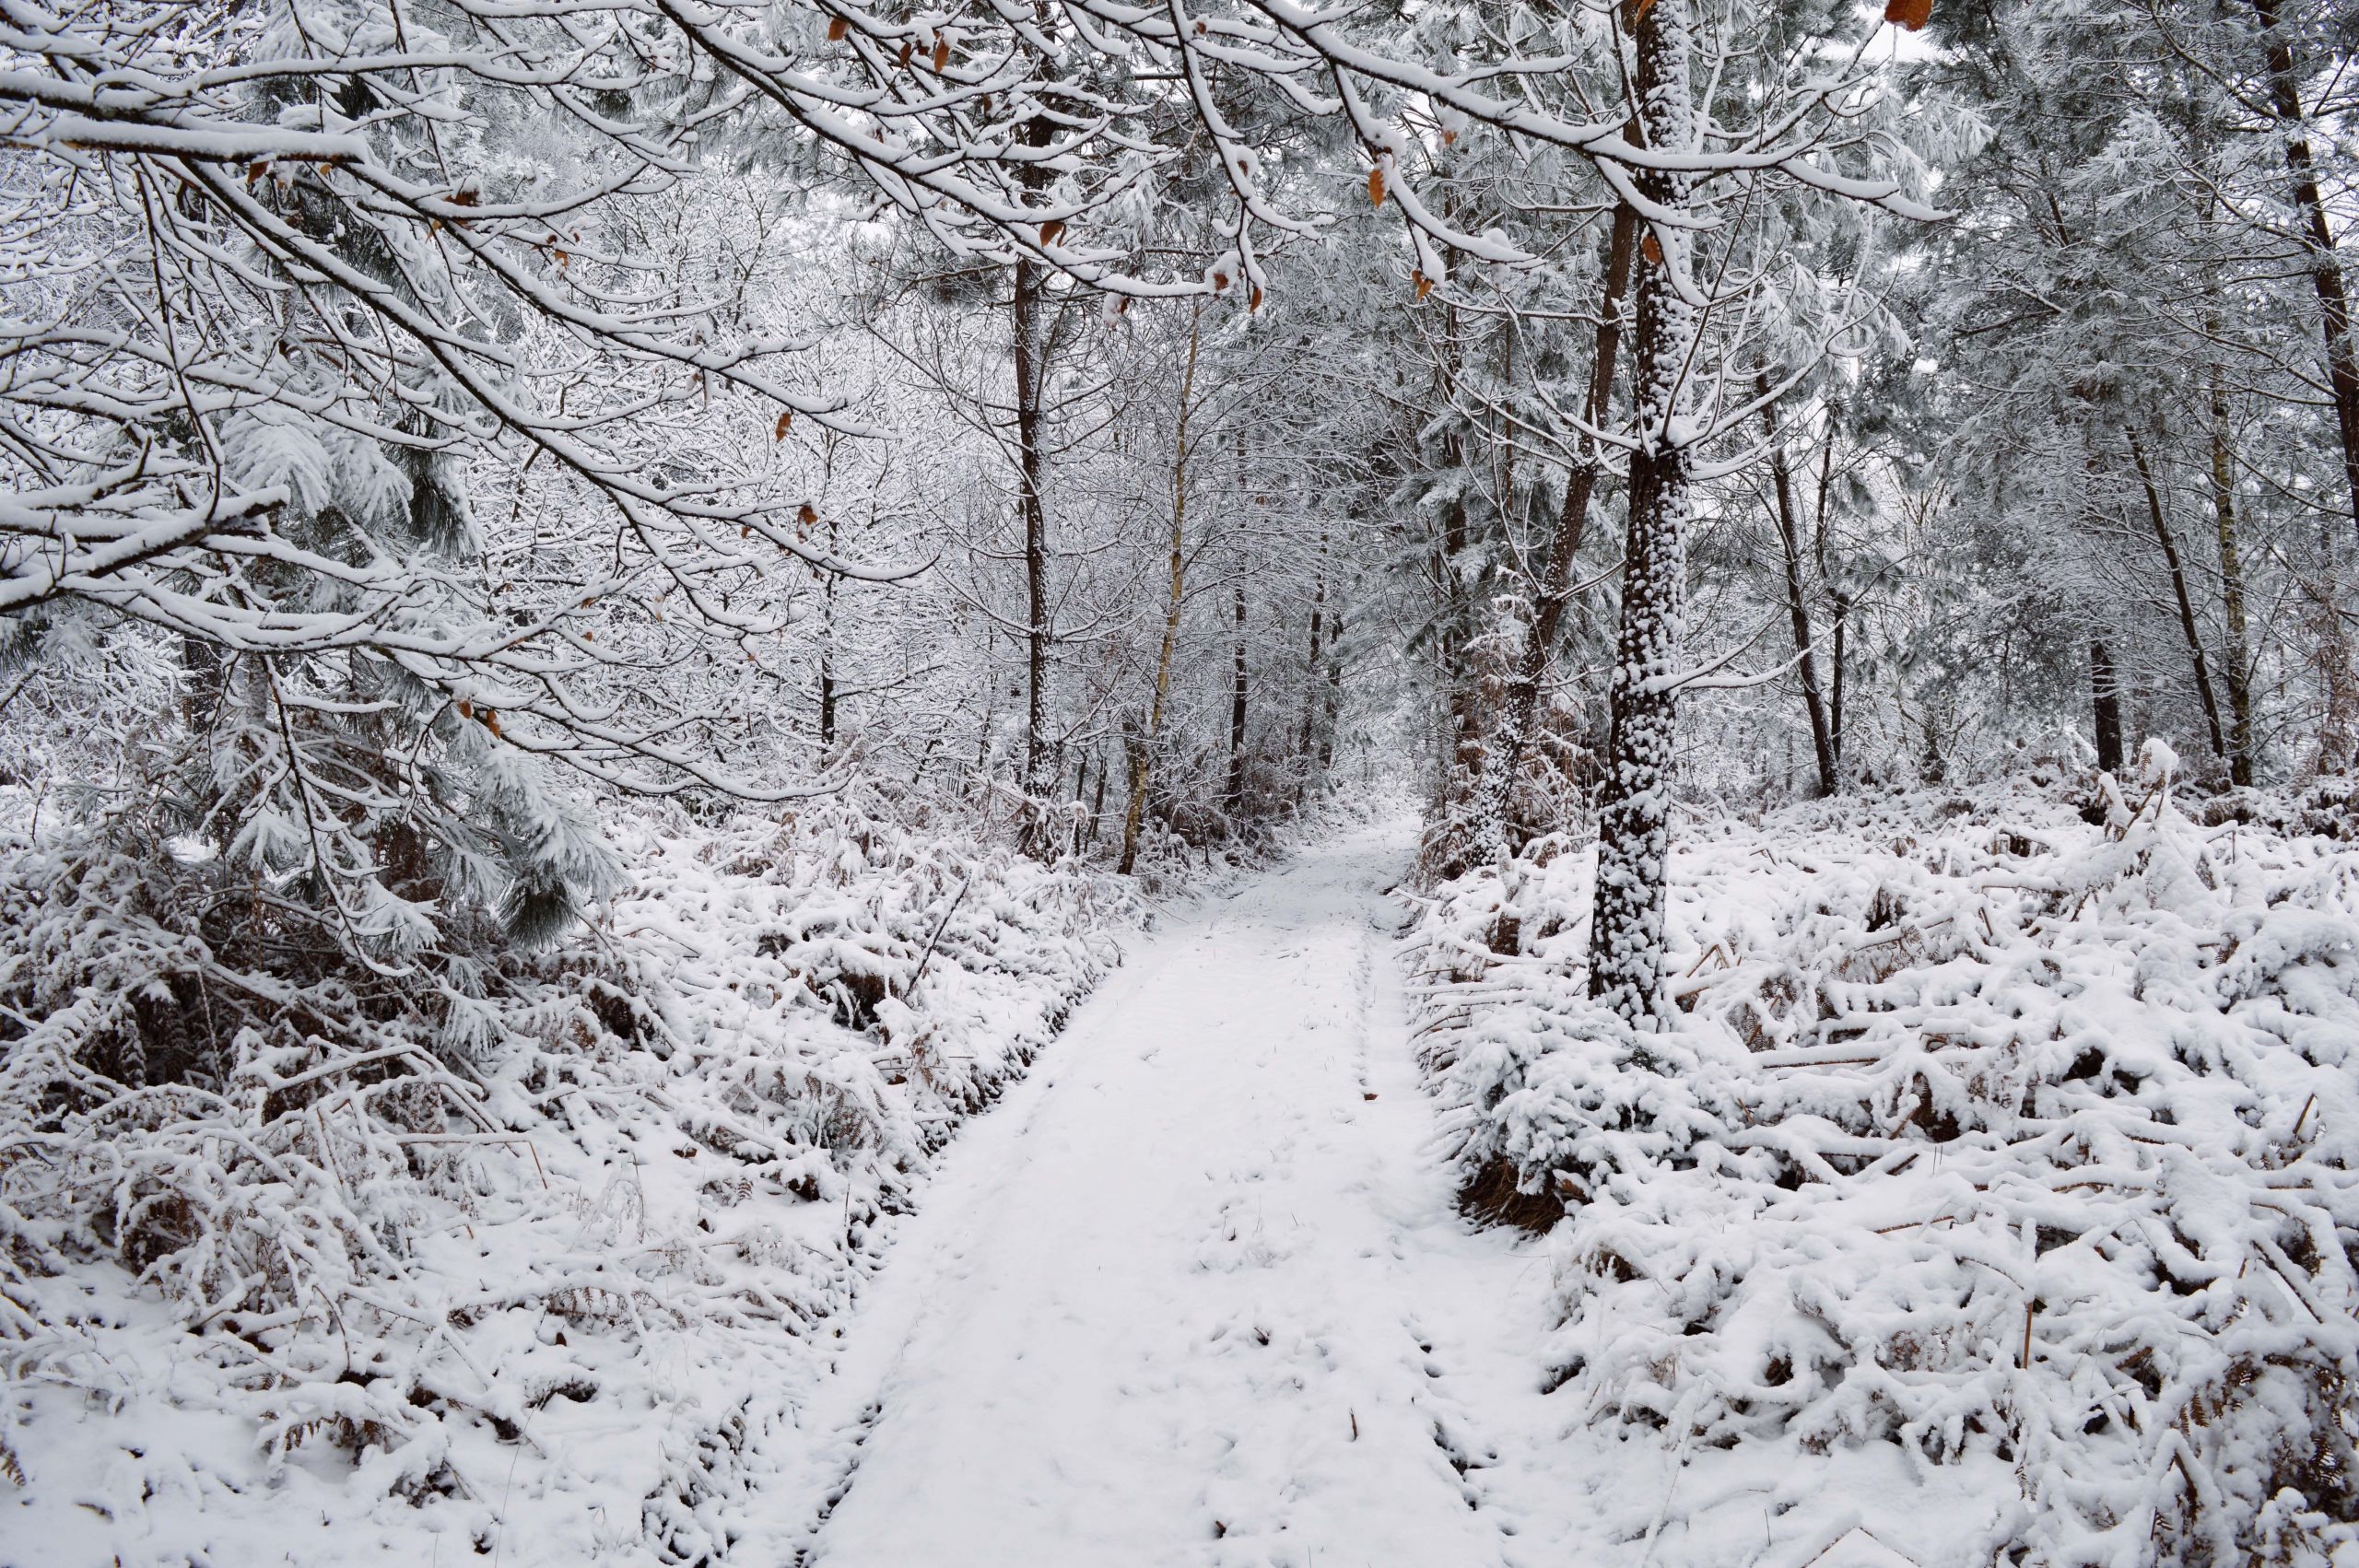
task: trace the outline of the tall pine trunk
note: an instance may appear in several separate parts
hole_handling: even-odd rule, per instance
[[[2272,108],[2280,125],[2296,219],[2310,257],[2311,278],[2319,304],[2330,394],[2336,414],[2353,519],[2359,523],[2359,350],[2353,342],[2349,294],[2322,197],[2314,155],[2306,134],[2299,90],[2299,69],[2280,15],[2280,0],[2250,0],[2266,44]]]
[[[1689,296],[1691,231],[1652,224],[1637,289],[1634,354],[1636,448],[1631,456],[1622,605],[1612,685],[1605,775],[1600,801],[1598,857],[1590,938],[1589,989],[1591,996],[1640,1029],[1652,1028],[1664,1011],[1661,977],[1679,669],[1684,640],[1686,556],[1692,518],[1691,455],[1684,440],[1685,380],[1701,325]],[[1696,119],[1691,92],[1689,0],[1654,0],[1637,18],[1636,132],[1649,148],[1688,151],[1696,146]],[[1642,167],[1633,172],[1639,194],[1659,208],[1678,212],[1688,206],[1689,177]]]

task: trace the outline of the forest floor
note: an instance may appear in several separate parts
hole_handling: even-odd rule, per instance
[[[1568,1443],[1539,1385],[1550,1266],[1538,1246],[1460,1218],[1410,1038],[1384,892],[1404,871],[1414,831],[1405,821],[1352,832],[1171,917],[1082,1011],[1030,1077],[960,1137],[842,1331],[834,1366],[799,1425],[809,1450],[779,1455],[750,1539],[797,1539],[813,1568],[1193,1564],[1334,1568],[1567,1562],[1567,1547],[1594,1539],[1601,1472]]]

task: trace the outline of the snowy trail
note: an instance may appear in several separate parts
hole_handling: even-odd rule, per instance
[[[1595,1480],[1549,1471],[1569,1458],[1536,1387],[1545,1259],[1501,1235],[1471,1233],[1454,1212],[1379,918],[1380,889],[1402,872],[1411,829],[1399,825],[1342,837],[1170,921],[1084,1010],[1031,1076],[948,1152],[921,1212],[904,1224],[801,1425],[820,1440],[765,1501],[799,1515],[786,1559],[832,1568],[985,1565],[1471,1565],[1556,1560]]]

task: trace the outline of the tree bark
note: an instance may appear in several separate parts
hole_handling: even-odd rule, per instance
[[[2215,366],[2212,374],[2210,445],[2212,496],[2222,576],[2222,601],[2226,637],[2223,672],[2229,705],[2229,761],[2233,784],[2248,788],[2254,781],[2254,738],[2247,611],[2234,497],[2234,462],[2228,438],[2229,404]]]
[[[2206,720],[2210,743],[2214,754],[2225,761],[2232,760],[2223,727],[2208,662],[2182,565],[2149,462],[2134,431],[2126,432],[2133,461],[2142,484],[2151,522],[2169,574],[2183,634],[2189,653],[2201,709]]]
[[[1634,350],[1637,446],[1630,459],[1624,590],[1613,680],[1590,950],[1589,994],[1638,1029],[1652,1029],[1665,1011],[1661,977],[1679,669],[1684,640],[1686,554],[1692,519],[1691,456],[1684,441],[1685,378],[1700,323],[1679,283],[1688,273],[1692,235],[1685,229],[1655,226],[1637,291]],[[1637,18],[1636,132],[1650,148],[1691,150],[1696,140],[1696,118],[1689,80],[1689,0],[1655,0]],[[1638,193],[1655,205],[1679,212],[1689,205],[1690,179],[1661,169],[1634,170]]]
[[[1171,523],[1168,546],[1168,591],[1150,708],[1144,730],[1131,749],[1129,791],[1118,871],[1126,874],[1134,870],[1143,813],[1151,775],[1151,755],[1162,727],[1169,692],[1172,660],[1184,603],[1186,566],[1187,472],[1193,383],[1197,365],[1202,308],[1200,301],[1193,310],[1175,437]]]
[[[2319,302],[2330,386],[2336,415],[2354,523],[2359,523],[2359,351],[2353,351],[2348,291],[2323,202],[2314,156],[2306,135],[2300,96],[2298,69],[2289,38],[2281,22],[2280,0],[2250,0],[2266,44],[2273,111],[2285,136],[2284,150],[2296,218],[2310,253],[2313,284]]]
[[[1332,770],[1343,698],[1342,646],[1344,631],[1344,611],[1340,605],[1330,614],[1326,672],[1326,700],[1318,735],[1319,746],[1318,766],[1322,777]]]
[[[1235,586],[1233,604],[1234,635],[1226,798],[1227,810],[1234,818],[1243,805],[1249,696],[1246,633],[1247,605],[1245,589],[1241,578]]]
[[[1042,479],[1040,344],[1038,319],[1041,281],[1033,262],[1021,258],[1015,263],[1013,317],[1017,451],[1025,534],[1027,626],[1027,722],[1022,785],[1025,795],[1037,800],[1044,790],[1041,771],[1046,754],[1045,707],[1048,648],[1047,527]]]
[[[1850,603],[1828,569],[1829,518],[1833,489],[1833,467],[1839,407],[1830,401],[1825,409],[1825,432],[1816,486],[1813,546],[1815,563],[1832,605],[1828,728],[1830,750],[1839,779],[1843,751],[1847,638]]]
[[[2124,744],[2118,673],[2109,650],[2103,639],[2092,639],[2090,646],[2092,692],[2095,733],[2098,765],[2103,771],[2118,774],[2124,762]]]
[[[1297,753],[1307,760],[1309,755],[1314,736],[1320,694],[1324,673],[1320,661],[1326,592],[1326,534],[1320,534],[1320,562],[1315,586],[1309,628],[1309,649]]]
[[[1803,579],[1800,524],[1795,505],[1788,455],[1773,405],[1764,409],[1764,422],[1770,447],[1770,462],[1784,568],[1785,587],[1792,635],[1800,661],[1799,674],[1813,745],[1820,798],[1831,798],[1838,791],[1838,769],[1828,716],[1822,694]],[[1765,375],[1759,388],[1766,394],[1767,388]]]
[[[1503,698],[1471,817],[1470,855],[1476,863],[1494,863],[1508,848],[1506,820],[1521,759],[1535,720],[1539,699],[1571,595],[1573,571],[1603,457],[1590,442],[1581,441],[1579,458],[1567,474],[1564,498],[1543,569],[1540,591]],[[1628,206],[1617,205],[1612,222],[1584,418],[1592,427],[1602,427],[1609,412],[1620,336],[1622,310],[1635,247],[1636,216]]]

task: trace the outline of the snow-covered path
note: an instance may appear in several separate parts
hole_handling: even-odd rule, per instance
[[[1427,1568],[1555,1560],[1582,1512],[1583,1479],[1555,1474],[1536,1352],[1547,1266],[1539,1251],[1463,1225],[1438,1163],[1380,918],[1379,890],[1402,873],[1410,831],[1399,825],[1344,837],[1171,920],[1083,1011],[1030,1077],[947,1152],[921,1211],[904,1224],[802,1424],[821,1438],[801,1467],[800,1526],[791,1550],[820,1568],[1192,1564]]]

